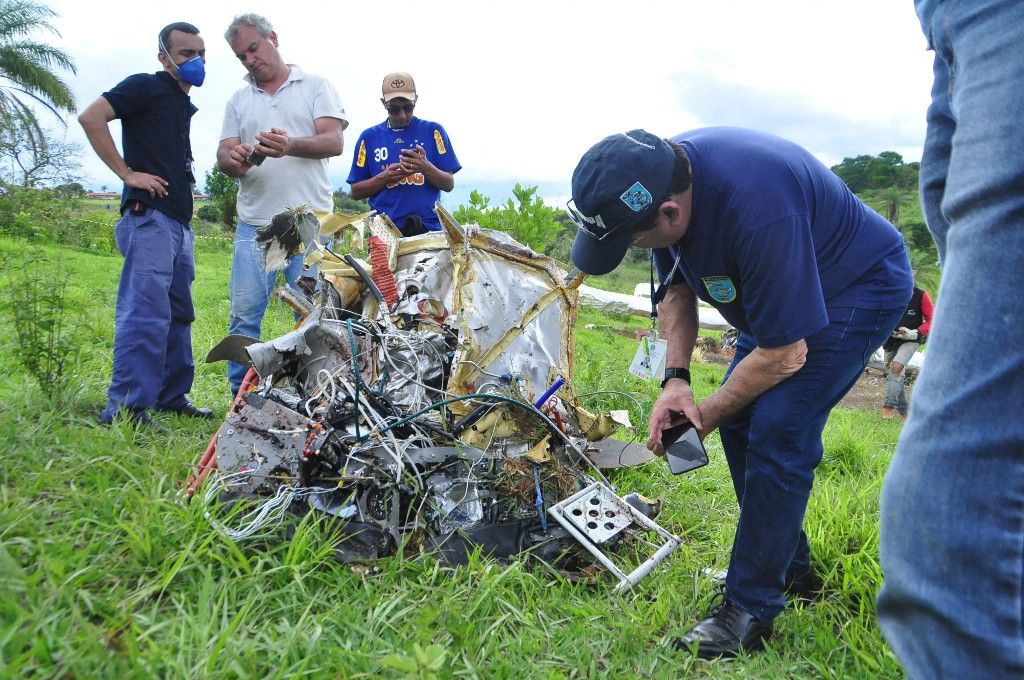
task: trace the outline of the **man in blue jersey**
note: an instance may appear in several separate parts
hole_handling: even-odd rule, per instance
[[[348,181],[353,199],[367,199],[374,210],[387,215],[406,236],[441,230],[441,225],[433,209],[441,191],[450,192],[454,186],[454,176],[461,168],[445,129],[439,124],[418,118],[413,115],[418,97],[413,79],[408,73],[397,72],[388,75],[383,79],[381,100],[388,113],[387,121],[363,131],[358,141]]]
[[[882,344],[899,321],[912,293],[912,275],[905,245],[896,229],[852,194],[843,182],[807,151],[783,139],[748,129],[702,128],[665,141],[641,129],[608,137],[585,153],[573,175],[570,213],[579,228],[572,250],[573,263],[586,273],[601,275],[617,267],[630,245],[650,249],[662,283],[655,296],[668,350],[663,392],[651,412],[648,447],[660,452],[662,431],[688,419],[704,438],[718,428],[741,508],[721,605],[674,643],[706,659],[760,649],[789,594],[806,594],[818,588],[802,526],[816,467],[823,454],[821,435],[830,411],[857,380],[874,350]],[[689,366],[698,330],[697,298],[714,306],[740,332],[735,356],[720,387],[698,405],[689,383]]]
[[[211,419],[212,411],[192,405],[187,396],[193,384],[194,372],[190,327],[195,317],[190,285],[195,277],[194,236],[190,228],[195,180],[190,135],[190,120],[197,110],[188,96],[192,86],[202,86],[205,76],[205,45],[196,27],[183,21],[166,25],[158,34],[158,58],[163,69],[154,74],[133,74],[102,95],[81,113],[78,119],[94,151],[124,183],[120,218],[115,227],[115,242],[124,259],[116,304],[112,377],[106,406],[98,420],[109,425],[119,413],[132,421],[161,430],[149,417],[149,409]],[[108,126],[115,118],[121,121],[123,156],[118,152]]]

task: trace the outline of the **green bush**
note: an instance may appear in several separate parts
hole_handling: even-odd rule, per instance
[[[201,220],[211,223],[215,223],[220,219],[221,213],[217,205],[207,202],[199,206],[195,215]]]
[[[118,216],[114,213],[84,212],[80,196],[51,189],[8,187],[0,195],[0,234],[39,243],[48,242],[96,253],[111,253],[116,251],[113,235],[113,228]]]
[[[68,298],[69,286],[68,273],[41,253],[33,253],[18,262],[6,256],[0,264],[6,290],[0,300],[0,310],[10,319],[15,331],[14,358],[37,382],[47,397],[59,399],[67,386],[81,347],[74,330],[79,324],[73,318]]]
[[[558,209],[549,207],[536,195],[538,190],[537,186],[524,188],[518,182],[513,189],[514,200],[510,197],[502,207],[490,207],[490,199],[475,190],[471,191],[469,205],[460,206],[452,216],[461,224],[475,223],[483,228],[504,231],[521,243],[540,253],[548,254],[551,247],[555,245],[565,225],[561,219],[562,211]]]

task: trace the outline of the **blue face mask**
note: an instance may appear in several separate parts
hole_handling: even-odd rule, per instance
[[[186,61],[181,64],[177,65],[178,74],[181,80],[190,85],[197,86],[202,86],[205,78],[205,65],[201,57],[197,56]]]
[[[187,60],[181,64],[175,64],[175,67],[181,80],[186,83],[197,87],[202,85],[205,79],[205,65],[203,59],[199,55]],[[172,56],[162,40],[160,40],[160,47],[164,54],[173,64],[174,60]]]

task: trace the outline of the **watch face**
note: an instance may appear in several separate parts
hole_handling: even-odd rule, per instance
[[[681,378],[689,382],[690,380],[690,373],[688,369],[678,368],[670,368],[665,371],[665,379]]]

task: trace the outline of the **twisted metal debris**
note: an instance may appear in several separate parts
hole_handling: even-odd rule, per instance
[[[296,330],[266,343],[233,336],[216,347],[207,360],[229,358],[251,365],[250,380],[236,399],[190,485],[190,492],[213,470],[205,495],[214,527],[237,541],[266,532],[289,514],[311,514],[328,521],[337,558],[346,562],[372,560],[416,547],[451,563],[463,563],[475,548],[498,558],[527,552],[565,571],[600,563],[619,578],[618,589],[629,588],[681,542],[646,516],[658,504],[619,498],[587,453],[619,426],[611,414],[593,415],[579,406],[573,386],[574,331],[580,276],[500,233],[461,227],[438,205],[443,231],[402,239],[386,217],[372,214],[345,225],[333,217],[324,222],[323,232],[369,227],[373,244],[372,267],[349,254],[342,257],[305,236],[306,262],[319,265],[317,292],[306,300],[292,292],[289,302],[305,315]],[[625,565],[612,548],[629,542],[654,554]],[[240,499],[247,510],[228,525],[214,500]]]

